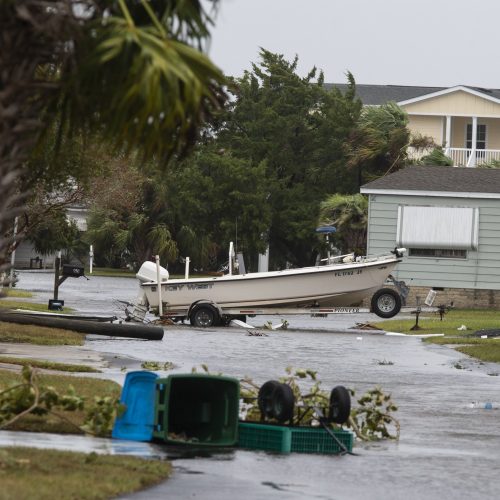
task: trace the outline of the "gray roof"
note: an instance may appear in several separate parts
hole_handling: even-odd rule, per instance
[[[436,92],[442,91],[453,87],[430,87],[412,86],[356,84],[356,93],[364,105],[380,105],[390,101],[399,102],[427,95]],[[500,89],[488,89],[464,85],[462,86],[484,94],[487,96],[500,99]],[[348,89],[348,84],[328,83],[324,86],[329,89],[336,87],[344,93]]]
[[[436,166],[411,166],[368,183],[361,187],[365,190],[424,191],[453,192],[466,193],[500,193],[500,169],[454,167]]]

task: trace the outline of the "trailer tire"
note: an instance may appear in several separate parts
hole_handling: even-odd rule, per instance
[[[349,391],[343,386],[337,386],[332,389],[330,396],[329,413],[328,419],[331,422],[339,424],[344,424],[349,419],[351,408],[351,399]]]
[[[205,304],[194,308],[191,312],[189,317],[191,325],[196,327],[205,328],[214,326],[218,324],[220,319],[217,309],[209,304]]]
[[[380,317],[385,318],[390,318],[398,314],[401,309],[402,303],[401,297],[395,290],[388,288],[383,288],[374,293],[371,302],[371,311]]]
[[[262,385],[258,394],[258,406],[261,413],[264,418],[273,418],[281,423],[292,419],[294,407],[295,399],[293,392],[290,386],[286,384],[271,380]]]

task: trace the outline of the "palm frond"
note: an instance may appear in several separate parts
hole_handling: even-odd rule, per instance
[[[175,260],[178,255],[178,249],[176,244],[173,240],[170,232],[165,224],[156,224],[148,232],[147,236],[152,246],[153,252],[161,256],[162,260],[171,261]]]
[[[180,151],[193,139],[197,129],[206,118],[222,105],[226,97],[223,87],[227,82],[222,72],[204,54],[180,41],[170,38],[161,25],[140,26],[125,17],[115,16],[106,19],[105,24],[93,25],[90,29],[95,31],[95,37],[87,36],[77,48],[75,55],[77,63],[74,69],[70,68],[68,78],[58,105],[67,108],[67,115],[72,123],[85,121],[94,126],[105,124],[104,133],[118,143],[131,145],[140,145],[146,154],[164,156]]]

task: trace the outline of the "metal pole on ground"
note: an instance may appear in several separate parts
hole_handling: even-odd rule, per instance
[[[189,277],[190,259],[190,257],[186,257],[185,264],[185,279],[188,279]]]

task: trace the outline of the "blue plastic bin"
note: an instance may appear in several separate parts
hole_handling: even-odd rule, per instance
[[[113,438],[137,441],[151,441],[153,436],[153,430],[155,415],[155,382],[158,377],[156,373],[145,371],[136,371],[127,373],[121,395],[120,402],[126,406],[126,410],[121,416],[116,419],[112,432]]]

